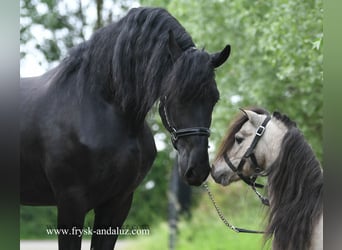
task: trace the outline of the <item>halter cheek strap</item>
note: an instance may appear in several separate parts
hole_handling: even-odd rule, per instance
[[[166,97],[165,95],[163,102],[161,103],[162,107],[162,117],[164,118],[166,127],[169,132],[171,135],[171,140],[174,148],[177,149],[177,142],[179,138],[184,137],[197,135],[198,136],[205,136],[209,137],[210,135],[210,129],[205,127],[193,127],[180,129],[176,129],[175,126],[172,125],[167,113],[166,102]]]
[[[250,157],[256,147],[257,144],[264,133],[265,132],[267,123],[271,120],[271,116],[267,116],[263,122],[258,128],[256,131],[255,136],[250,146],[246,152],[244,156],[246,158]]]
[[[224,159],[229,167],[238,175],[241,180],[242,180],[248,185],[252,187],[254,186],[258,188],[263,188],[264,186],[264,185],[257,183],[255,183],[256,179],[256,176],[248,177],[243,175],[242,172],[243,165],[245,164],[246,160],[243,158],[240,162],[238,166],[239,167],[235,167],[226,154],[224,155]]]
[[[267,123],[271,120],[271,116],[267,116],[260,126],[258,128],[256,131],[253,141],[240,161],[237,167],[235,167],[233,163],[232,163],[227,155],[228,154],[224,154],[224,159],[229,167],[247,184],[252,187],[252,188],[257,195],[261,200],[264,205],[269,205],[269,203],[268,199],[262,196],[256,189],[257,188],[261,188],[265,186],[263,185],[255,182],[258,176],[258,175],[262,170],[262,169],[258,163],[254,153],[254,151],[260,139],[264,133],[265,132]],[[256,174],[250,177],[244,176],[242,173],[243,167],[245,163],[248,158],[250,158],[252,163],[251,165],[253,169],[253,170]]]

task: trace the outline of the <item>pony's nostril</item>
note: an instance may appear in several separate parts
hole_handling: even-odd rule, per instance
[[[222,171],[216,171],[218,172],[212,171],[212,176],[216,183],[223,185],[228,185],[229,183],[229,176],[226,172]]]
[[[218,180],[220,183],[224,182],[227,176],[225,174],[221,174],[220,176],[219,174]]]

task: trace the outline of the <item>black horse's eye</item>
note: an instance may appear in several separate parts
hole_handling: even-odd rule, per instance
[[[239,136],[235,136],[235,142],[236,140],[237,144],[239,144],[245,139]]]

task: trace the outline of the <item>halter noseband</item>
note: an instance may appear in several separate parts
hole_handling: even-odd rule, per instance
[[[209,137],[210,135],[210,129],[205,127],[193,127],[180,129],[176,129],[171,123],[167,113],[166,104],[166,95],[164,98],[164,102],[161,103],[163,112],[162,116],[164,116],[165,120],[167,126],[166,127],[169,132],[171,135],[171,140],[174,148],[177,149],[177,142],[179,138],[183,137],[196,135]]]
[[[252,187],[252,188],[261,200],[263,204],[268,205],[269,205],[269,203],[268,199],[264,197],[259,193],[257,192],[256,187],[260,188],[265,187],[261,184],[255,183],[256,180],[259,174],[261,173],[262,169],[259,165],[257,161],[255,156],[254,151],[260,139],[264,133],[265,132],[267,123],[271,120],[271,116],[268,115],[256,131],[255,136],[251,144],[244,155],[243,156],[239,163],[237,167],[233,165],[226,153],[225,155],[224,153],[224,159],[233,172],[237,173],[238,176],[247,184]],[[242,174],[242,170],[245,163],[248,158],[250,158],[252,163],[251,165],[253,169],[256,174],[250,177],[247,177]]]

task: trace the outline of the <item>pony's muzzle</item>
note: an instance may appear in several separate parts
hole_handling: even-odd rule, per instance
[[[229,176],[228,176],[226,171],[216,171],[212,170],[211,173],[212,176],[216,183],[220,184],[225,186],[229,184]]]
[[[239,179],[238,175],[237,175],[231,171],[228,170],[224,168],[219,168],[214,166],[216,165],[212,165],[211,171],[211,175],[215,182],[224,186],[226,186],[230,184],[232,182],[239,180]]]

